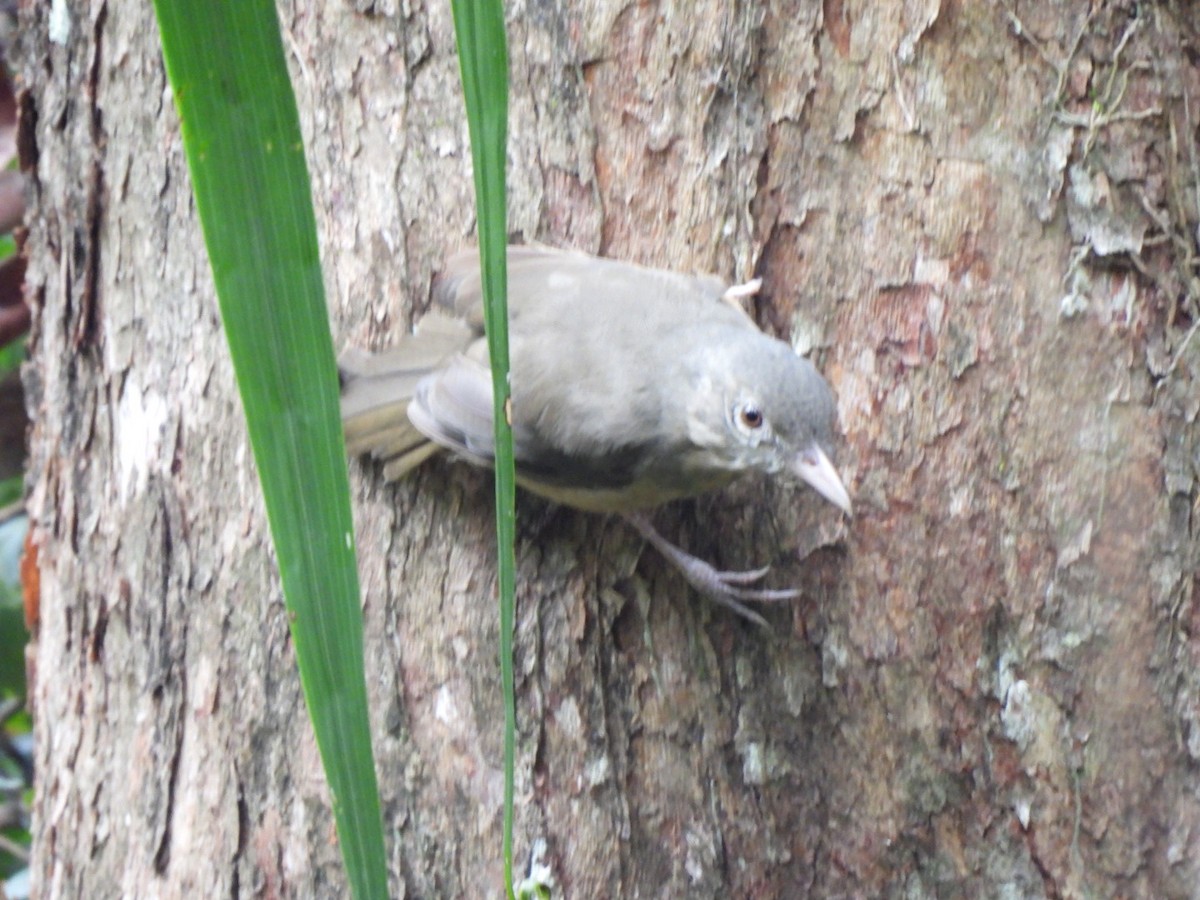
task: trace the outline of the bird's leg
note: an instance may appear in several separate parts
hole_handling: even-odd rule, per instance
[[[749,318],[749,314],[745,306],[745,302],[759,293],[762,285],[762,278],[756,278],[746,283],[728,287],[722,295],[721,300]]]
[[[739,587],[760,580],[769,571],[769,567],[743,572],[723,572],[701,559],[686,552],[663,537],[650,523],[647,517],[639,513],[624,513],[622,518],[679,570],[694,588],[709,598],[757,624],[767,626],[766,620],[738,600],[769,601],[788,600],[799,596],[800,592],[795,589],[770,590]]]
[[[750,281],[743,284],[729,286],[721,297],[726,301],[736,305],[742,300],[755,296],[760,292],[762,285],[762,278],[755,278]]]

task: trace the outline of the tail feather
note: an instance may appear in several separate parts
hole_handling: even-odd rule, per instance
[[[392,481],[401,479],[440,449],[437,444],[428,441],[405,453],[392,458],[384,465],[383,472],[385,480]]]
[[[420,380],[470,343],[475,335],[468,325],[437,313],[430,313],[421,323],[416,334],[406,337],[395,347],[375,355],[353,348],[343,353],[339,361],[342,390],[341,410],[348,451],[351,455],[367,453],[385,463],[384,475],[389,481],[401,478],[439,449],[409,422],[407,410]]]

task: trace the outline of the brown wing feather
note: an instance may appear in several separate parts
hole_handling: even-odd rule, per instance
[[[368,453],[386,463],[385,474],[389,479],[401,477],[432,453],[427,437],[411,425],[407,410],[421,380],[470,343],[477,335],[467,324],[436,312],[425,317],[414,335],[406,336],[394,348],[373,355],[357,349],[347,350],[338,361],[342,384],[341,408],[348,452],[352,454]]]

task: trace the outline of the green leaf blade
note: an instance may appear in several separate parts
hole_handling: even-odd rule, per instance
[[[485,308],[485,321],[493,383],[495,446],[496,515],[500,620],[499,632],[501,681],[505,714],[504,751],[503,863],[506,895],[513,899],[512,839],[515,745],[515,688],[512,662],[515,582],[515,471],[511,429],[506,417],[510,398],[507,299],[507,237],[505,173],[508,107],[508,61],[503,6],[500,0],[453,0],[452,5],[470,134],[475,181]]]
[[[189,168],[277,554],[301,680],[333,798],[340,842],[353,894],[359,898],[386,898],[387,873],[363,670],[362,623],[334,354],[324,297],[315,224],[301,134],[274,7],[268,0],[216,3],[205,0],[155,0],[165,59],[180,116]]]

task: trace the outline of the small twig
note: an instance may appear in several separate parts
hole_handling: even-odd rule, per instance
[[[9,698],[0,702],[0,726],[23,708],[23,702],[17,698]]]
[[[907,99],[901,79],[897,58],[895,52],[891,56],[891,63],[897,99],[910,131],[914,132],[918,131],[916,116]]]
[[[1070,54],[1066,63],[1060,63],[1053,60],[1042,46],[1032,35],[1017,15],[1006,3],[1004,9],[1017,36],[1028,42],[1048,66],[1060,76],[1059,85],[1060,90],[1065,79],[1064,74],[1070,59]],[[1074,46],[1077,48],[1079,41],[1078,35]],[[1089,11],[1088,21],[1092,15]]]
[[[1195,208],[1200,211],[1200,161],[1195,141],[1187,140],[1187,145],[1189,149],[1189,159],[1191,166],[1193,188],[1195,195]],[[1195,130],[1190,109],[1190,94],[1185,80],[1183,91],[1183,98],[1186,130],[1189,135],[1195,134]],[[1173,120],[1171,121],[1173,141],[1177,142]],[[1189,244],[1189,263],[1194,259]],[[1197,243],[1200,244],[1200,234],[1197,234]],[[1194,308],[1193,315],[1197,312]]]
[[[1171,362],[1163,376],[1164,379],[1172,374],[1188,347],[1200,327],[1200,319],[1198,319],[1189,330],[1185,336],[1181,344],[1174,355]]]
[[[0,833],[0,850],[8,854],[21,863],[27,866],[30,860],[29,848],[13,840]]]
[[[1135,17],[1126,28],[1118,42],[1113,54],[1113,70],[1109,78],[1109,82],[1106,88],[1106,96],[1111,94],[1112,83],[1119,69],[1120,57],[1128,42],[1136,31],[1142,26],[1143,20],[1139,17]]]
[[[1082,114],[1059,111],[1054,114],[1054,119],[1062,124],[1071,126],[1086,127],[1093,130],[1119,121],[1140,120],[1162,115],[1163,110],[1159,107],[1150,107],[1143,110],[1106,113],[1100,114],[1093,112],[1086,116]]]
[[[1017,36],[1027,41],[1035,50],[1042,59],[1057,75],[1057,80],[1053,95],[1053,104],[1060,104],[1072,61],[1078,52],[1080,45],[1095,12],[1090,8],[1074,38],[1065,58],[1062,62],[1055,61],[1032,35],[1014,11],[1005,2],[1004,9]]]
[[[1166,214],[1153,205],[1143,189],[1138,189],[1137,196],[1144,211],[1154,222],[1163,234],[1153,240],[1147,239],[1143,242],[1145,246],[1152,246],[1156,243],[1172,242],[1183,252],[1186,266],[1191,259],[1191,247],[1188,241],[1175,230]]]

